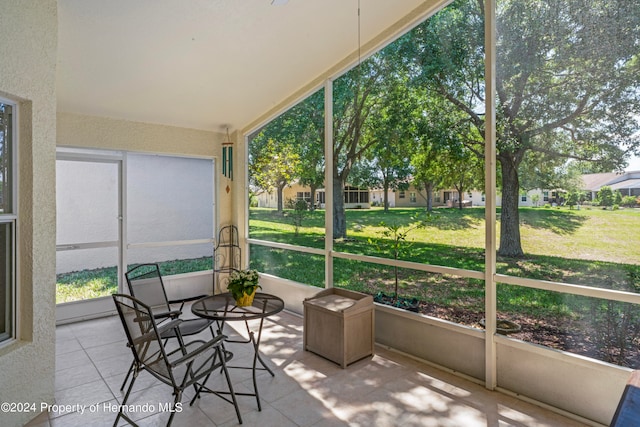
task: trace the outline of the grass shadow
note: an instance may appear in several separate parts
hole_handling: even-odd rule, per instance
[[[569,235],[575,233],[589,219],[573,211],[555,209],[537,208],[526,209],[520,209],[520,224],[539,229],[545,229],[559,235]]]

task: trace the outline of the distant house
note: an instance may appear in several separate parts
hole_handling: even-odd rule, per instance
[[[302,199],[310,201],[311,195],[310,189],[296,182],[283,188],[283,205],[286,209],[287,200],[295,200]],[[259,191],[256,195],[258,202],[258,207],[269,208],[277,208],[277,190],[270,191],[272,192],[263,191]]]
[[[367,209],[371,207],[369,200],[369,190],[346,185],[344,192],[344,198],[345,208],[349,209],[360,208]],[[311,203],[311,192],[309,187],[305,187],[297,182],[287,186],[283,190],[283,205],[286,209],[287,201],[304,200]],[[256,194],[258,202],[258,207],[273,208],[277,208],[277,192],[274,190],[270,192],[261,191]],[[315,194],[315,199],[312,203],[317,207],[324,208],[325,200],[325,189],[318,189]]]
[[[345,209],[367,209],[371,207],[370,198],[370,190],[365,188],[360,188],[352,186],[346,186],[343,193]],[[316,193],[316,206],[324,209],[325,199],[325,189],[319,189]]]
[[[388,190],[388,201],[389,207],[415,207],[426,206],[426,192],[423,190],[419,190],[414,186],[411,183],[406,190]],[[384,206],[384,190],[381,188],[376,188],[369,191],[372,206]]]
[[[640,171],[631,171],[622,173],[599,173],[582,175],[582,190],[588,192],[591,200],[595,199],[599,190],[604,186],[608,186],[614,191],[619,190],[623,196],[640,196]]]
[[[581,177],[582,181],[581,190],[587,192],[590,199],[595,199],[598,191],[605,185],[611,187],[613,191],[620,190],[623,196],[640,196],[640,170],[635,172],[586,174]],[[384,206],[384,190],[379,188],[369,189],[364,189],[351,186],[346,186],[344,194],[345,209],[360,208],[366,209],[372,206]],[[427,207],[426,192],[411,184],[404,190],[388,190],[388,202],[390,208],[413,207]],[[523,207],[542,206],[546,204],[560,204],[564,202],[564,192],[557,190],[534,189],[527,191],[522,191],[519,197],[519,206]],[[453,189],[441,189],[434,192],[433,207],[458,207],[459,193]],[[309,187],[304,187],[298,183],[294,183],[282,190],[285,206],[287,200],[305,200],[311,203],[311,193]],[[477,190],[468,190],[463,196],[464,206],[486,206],[486,200],[484,192]],[[276,191],[269,193],[263,191],[257,194],[259,207],[276,208],[277,203]],[[325,189],[318,189],[316,193],[314,205],[324,209]],[[501,206],[501,194],[496,194],[496,206]]]

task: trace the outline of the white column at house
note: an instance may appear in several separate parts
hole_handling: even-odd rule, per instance
[[[327,79],[324,86],[325,101],[324,110],[325,121],[324,125],[325,137],[325,189],[333,189],[333,170],[331,166],[334,162],[333,153],[333,83],[331,79]],[[333,198],[328,191],[325,191],[325,288],[333,287],[333,260],[332,256],[333,246]]]
[[[492,390],[497,386],[496,357],[496,346],[495,339],[497,302],[496,291],[496,201],[494,197],[486,197],[485,212],[485,319],[486,323],[485,334],[485,387]],[[495,94],[496,86],[495,71],[496,58],[495,23],[496,17],[495,0],[485,0],[485,44],[486,48],[485,61],[485,81],[486,85],[485,102],[485,194],[490,195],[496,194],[496,125]]]

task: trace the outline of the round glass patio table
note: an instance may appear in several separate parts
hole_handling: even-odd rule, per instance
[[[284,309],[284,301],[276,296],[264,293],[256,293],[251,306],[241,307],[236,306],[235,301],[231,293],[223,293],[202,298],[193,303],[191,309],[193,314],[200,317],[216,321],[219,333],[224,334],[225,322],[244,321],[249,338],[245,340],[234,340],[226,338],[225,342],[252,344],[254,352],[252,367],[240,366],[228,366],[229,368],[248,369],[252,370],[254,393],[234,393],[238,395],[256,396],[258,408],[261,412],[261,406],[256,379],[256,370],[267,370],[272,376],[276,376],[273,372],[265,363],[259,353],[259,347],[264,319],[278,313]],[[259,320],[257,328],[253,322],[253,328],[248,322],[252,320]],[[258,361],[262,367],[256,366]]]

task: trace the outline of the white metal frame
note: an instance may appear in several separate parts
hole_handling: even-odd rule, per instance
[[[11,282],[7,284],[9,288],[7,294],[10,299],[9,304],[11,307],[11,311],[5,314],[5,321],[10,325],[7,332],[0,334],[0,346],[4,346],[16,340],[20,335],[20,318],[19,313],[21,305],[20,300],[19,255],[20,251],[19,240],[19,208],[18,204],[19,180],[19,135],[20,131],[18,126],[20,111],[18,102],[6,98],[0,97],[0,103],[11,106],[12,112],[11,134],[12,138],[10,142],[11,152],[11,203],[12,209],[11,213],[6,213],[0,214],[0,223],[6,224],[10,224],[11,250]]]
[[[85,150],[74,151],[63,148],[56,152],[56,160],[113,164],[117,165],[118,211],[118,240],[86,243],[72,243],[60,245],[56,245],[56,252],[74,250],[108,248],[117,248],[117,274],[118,292],[122,292],[123,286],[122,280],[123,274],[123,262],[124,220],[125,201],[123,191],[125,168],[125,155],[121,152],[112,152]],[[84,319],[115,312],[115,308],[110,297],[101,297],[93,299],[69,302],[57,304],[58,320],[62,322],[72,319]],[[63,306],[63,310],[58,309]]]
[[[278,248],[325,256],[325,287],[331,287],[333,282],[333,258],[340,258],[407,268],[436,273],[455,275],[466,278],[485,280],[485,316],[487,320],[485,339],[485,387],[489,389],[497,389],[497,376],[496,343],[510,340],[496,335],[497,287],[499,283],[553,291],[568,294],[585,296],[629,303],[640,304],[640,294],[572,284],[516,277],[496,273],[497,250],[496,227],[496,198],[485,198],[485,272],[408,262],[333,251],[333,193],[328,191],[325,208],[325,249],[319,249],[247,238],[246,243],[247,254],[249,244]],[[485,0],[485,81],[486,85],[485,112],[486,127],[485,134],[485,187],[484,194],[496,194],[496,110],[495,87],[496,65],[496,0]],[[324,83],[325,93],[325,164],[329,165],[333,163],[332,85],[334,80],[356,64],[355,59],[348,67],[337,72],[326,79]],[[426,14],[417,17],[410,23],[404,26],[402,34],[448,4],[450,1],[441,1]],[[326,188],[332,188],[333,175],[330,168],[325,168]],[[239,213],[246,236],[248,236],[248,212]],[[294,105],[319,88],[315,87],[288,105]],[[263,125],[283,112],[285,107],[272,115],[259,126]],[[369,46],[365,58],[375,50],[384,46]],[[386,41],[388,45],[401,34],[397,33]],[[549,350],[541,348],[535,351],[547,354]],[[248,135],[258,128],[257,126],[244,134]],[[245,155],[245,165],[248,165],[248,155]],[[245,166],[245,176],[248,176],[248,170]],[[408,312],[406,316],[416,316]],[[248,136],[244,141],[248,145]],[[289,281],[282,279],[283,283]]]
[[[200,244],[214,244],[215,236],[204,239],[135,243],[128,243],[127,216],[127,160],[130,155],[146,155],[193,159],[204,159],[212,161],[213,195],[212,218],[213,222],[212,227],[215,233],[219,216],[217,198],[216,162],[214,157],[200,156],[187,156],[166,154],[103,150],[99,149],[67,147],[58,147],[56,160],[114,163],[118,163],[118,184],[119,240],[87,243],[75,243],[56,246],[56,251],[118,247],[118,292],[124,292],[124,274],[128,261],[127,251],[131,248],[148,248]],[[116,312],[111,297],[107,296],[88,300],[63,303],[57,305],[58,310],[57,321],[63,323],[73,320],[87,319]],[[181,274],[183,278],[212,274],[213,269]]]

